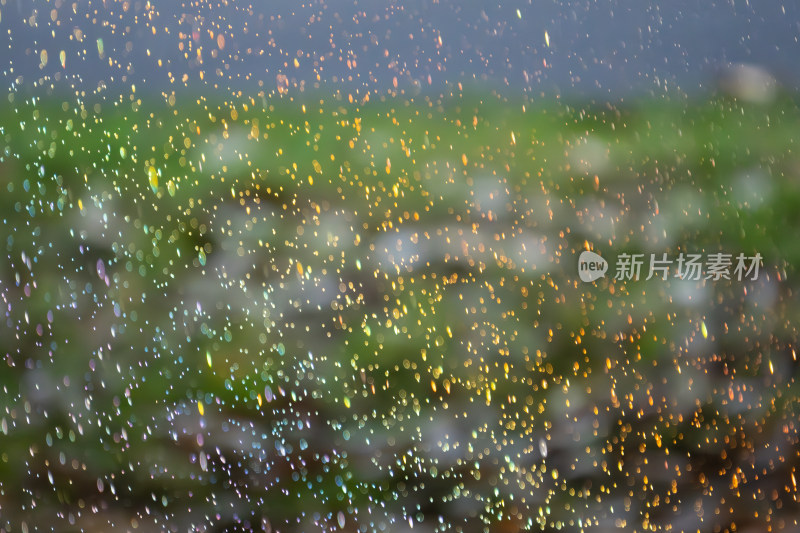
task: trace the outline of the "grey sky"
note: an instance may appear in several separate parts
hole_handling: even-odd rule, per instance
[[[696,91],[713,80],[715,73],[727,63],[742,62],[764,65],[787,85],[798,86],[797,59],[800,55],[800,8],[797,3],[735,0],[703,2],[679,0],[657,3],[638,0],[512,1],[497,3],[463,2],[451,0],[403,2],[401,6],[378,1],[334,0],[302,4],[270,2],[247,3],[231,1],[212,6],[205,2],[145,1],[88,1],[57,3],[17,0],[0,7],[0,71],[8,83],[42,84],[93,92],[98,85],[137,84],[137,90],[153,91],[190,90],[203,93],[215,87],[229,91],[271,91],[286,82],[312,88],[386,92],[394,87],[438,87],[476,80],[531,93],[615,95],[633,92]]]

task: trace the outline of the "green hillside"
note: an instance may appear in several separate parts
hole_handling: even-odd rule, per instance
[[[800,111],[796,95],[783,95],[769,104],[747,104],[723,95],[700,101],[641,100],[608,105],[474,94],[442,98],[242,97],[227,102],[182,98],[148,100],[133,94],[101,103],[10,95],[0,112],[0,244],[6,248],[0,271],[0,531],[222,530],[469,531],[764,531],[798,527],[799,430],[797,267],[800,263]],[[680,254],[731,254],[730,278],[690,280],[675,275]],[[622,253],[671,260],[667,280],[644,269],[638,279],[613,279]],[[592,249],[611,263],[605,277],[588,284],[578,278],[578,255]],[[762,256],[758,275],[738,280],[734,270],[737,255]]]

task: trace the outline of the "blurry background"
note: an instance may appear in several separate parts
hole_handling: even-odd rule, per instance
[[[799,84],[796,59],[799,53],[800,8],[793,2],[710,1],[701,3],[679,0],[665,3],[601,0],[482,3],[465,3],[446,0],[405,2],[401,4],[338,0],[291,3],[112,1],[35,1],[7,0],[2,5],[3,76],[9,84],[57,86],[91,94],[106,87],[113,93],[130,90],[131,83],[154,92],[208,93],[214,89],[250,92],[275,91],[278,76],[285,76],[289,84],[330,93],[339,90],[386,93],[397,83],[401,89],[445,90],[461,83],[476,83],[535,95],[582,95],[615,100],[630,94],[696,93],[711,90],[716,74],[729,64],[743,63],[760,64],[793,88]],[[47,51],[48,61],[42,65],[41,51]]]
[[[800,180],[797,56],[798,9],[794,4],[577,2],[465,6],[450,2],[409,2],[401,6],[339,1],[289,6],[194,2],[0,2],[1,73],[9,88],[0,107],[0,245],[6,248],[0,267],[0,531],[404,531],[613,531],[765,531],[798,529],[797,281]],[[613,280],[615,260],[622,253],[762,255],[757,279],[684,280]],[[579,281],[577,256],[590,248],[612,263],[609,275],[591,284]]]

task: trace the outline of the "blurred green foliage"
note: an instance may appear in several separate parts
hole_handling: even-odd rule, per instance
[[[2,308],[0,395],[0,528],[98,531],[119,528],[169,529],[425,529],[720,530],[797,527],[798,397],[796,354],[800,160],[796,150],[800,113],[794,94],[765,105],[745,104],[721,95],[705,101],[644,100],[613,105],[530,100],[474,94],[437,100],[246,99],[225,102],[125,99],[95,103],[12,97],[0,114],[0,208],[6,257],[0,265]],[[577,277],[577,256],[591,248],[612,261],[620,253],[760,253],[764,263],[756,281],[613,280],[613,275],[585,285]]]

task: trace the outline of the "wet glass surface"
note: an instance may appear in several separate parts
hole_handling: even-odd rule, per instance
[[[0,310],[0,531],[451,531],[776,531],[798,529],[797,275],[800,174],[796,56],[800,13],[793,3],[514,2],[496,5],[439,1],[386,4],[335,0],[292,5],[193,2],[0,0],[0,74],[7,88],[0,111]]]

